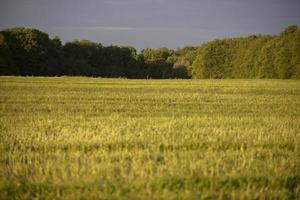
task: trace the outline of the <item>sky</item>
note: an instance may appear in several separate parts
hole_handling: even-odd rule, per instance
[[[31,28],[36,28],[48,33],[50,37],[59,36],[63,42],[70,41],[77,39],[87,39],[107,45],[113,44],[118,45],[130,45],[135,47],[139,50],[147,47],[154,48],[163,47],[173,48],[182,47],[188,45],[199,45],[207,41],[218,38],[233,37],[255,34],[276,34],[280,32],[289,25],[300,25],[300,0],[0,0],[0,29],[9,28],[19,26]]]

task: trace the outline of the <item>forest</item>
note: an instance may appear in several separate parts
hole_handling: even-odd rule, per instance
[[[119,77],[139,79],[149,78],[156,79],[181,78],[193,78],[197,79],[216,78],[220,79],[227,78],[277,78],[281,79],[300,78],[300,27],[295,25],[291,25],[277,35],[252,35],[243,37],[218,39],[205,43],[199,46],[188,46],[174,50],[165,47],[159,48],[145,48],[139,54],[133,46],[115,46],[117,45],[104,46],[100,43],[93,42],[88,40],[76,40],[67,42],[63,44],[58,36],[50,38],[48,34],[39,30],[35,29],[20,27],[7,29],[0,31],[0,75],[41,76],[80,76],[103,77]]]

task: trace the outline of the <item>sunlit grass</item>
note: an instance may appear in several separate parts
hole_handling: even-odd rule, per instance
[[[0,199],[165,199],[300,199],[300,81],[294,80],[136,80],[71,77],[53,78],[32,78],[0,77]]]

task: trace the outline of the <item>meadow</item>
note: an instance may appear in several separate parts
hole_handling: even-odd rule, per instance
[[[146,199],[300,199],[300,80],[138,80],[73,77],[56,77],[52,78],[34,77],[0,77],[0,199]]]

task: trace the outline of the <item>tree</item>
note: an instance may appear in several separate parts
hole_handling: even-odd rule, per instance
[[[8,29],[1,32],[4,36],[9,47],[11,51],[15,65],[18,67],[21,75],[48,75],[46,63],[48,62],[50,49],[52,48],[53,43],[49,38],[48,34],[42,32],[36,29],[16,28]]]

